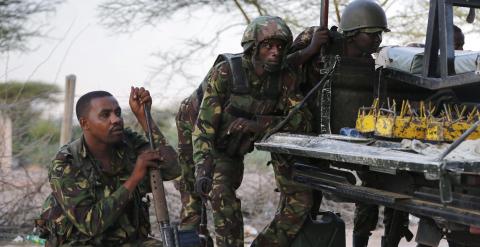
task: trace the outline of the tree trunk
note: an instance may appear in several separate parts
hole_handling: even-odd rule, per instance
[[[0,173],[7,174],[11,172],[12,166],[12,121],[10,117],[6,114],[0,112]]]

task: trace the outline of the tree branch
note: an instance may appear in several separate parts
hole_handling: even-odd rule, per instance
[[[334,0],[335,13],[336,13],[337,22],[340,23],[341,21],[340,8],[338,0]]]
[[[246,2],[249,3],[253,5],[256,9],[258,13],[260,16],[264,15],[268,15],[268,11],[261,6],[257,0],[251,0]]]
[[[247,14],[238,1],[239,0],[234,0],[234,2],[238,9],[242,14],[244,18],[247,23],[250,23],[251,21]]]

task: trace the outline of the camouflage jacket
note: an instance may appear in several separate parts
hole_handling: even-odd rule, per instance
[[[131,194],[123,185],[132,173],[138,154],[148,146],[148,142],[141,136],[127,129],[126,128],[124,141],[115,149],[110,171],[102,170],[101,165],[89,152],[82,137],[61,148],[49,168],[48,176],[52,192],[45,202],[41,218],[46,220],[47,227],[50,232],[49,241],[52,246],[88,245],[101,246],[111,246],[135,240],[146,238],[150,230],[149,214],[148,212],[149,200],[146,195],[150,190],[148,175]],[[162,173],[165,180],[173,179],[179,175],[179,167],[170,167],[166,169],[162,169]],[[165,138],[157,133],[155,137],[158,146],[166,143]]]
[[[287,68],[278,73],[266,75],[264,78],[259,78],[254,72],[253,66],[249,59],[242,57],[242,65],[249,88],[249,92],[244,94],[232,93],[232,77],[230,68],[226,62],[222,62],[214,66],[210,73],[210,75],[200,108],[196,125],[193,133],[194,159],[196,165],[203,164],[207,160],[214,157],[215,152],[223,152],[224,144],[223,139],[228,135],[227,130],[230,125],[236,118],[241,117],[253,120],[257,120],[260,115],[286,116],[290,110],[294,108],[303,98],[298,89],[298,79],[297,75],[294,71]],[[296,113],[282,131],[297,131],[302,132],[307,131],[310,127],[310,113],[306,108]],[[272,122],[268,128],[274,128],[274,123]]]

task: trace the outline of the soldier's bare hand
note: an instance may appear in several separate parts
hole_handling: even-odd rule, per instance
[[[158,168],[158,163],[163,160],[161,154],[158,150],[149,150],[142,153],[138,156],[134,169],[128,180],[124,183],[124,187],[131,193],[139,183],[140,183],[147,173],[149,168]]]
[[[231,134],[238,133],[257,133],[261,131],[261,129],[259,125],[254,121],[245,119],[246,118],[236,118],[230,125],[227,131],[227,133]]]
[[[148,168],[158,168],[159,166],[159,162],[163,161],[163,158],[159,150],[149,150],[142,153],[137,157],[137,160],[135,166],[131,176],[139,180],[142,180],[145,176],[147,174]]]
[[[132,85],[129,100],[129,104],[132,111],[139,120],[141,119],[145,119],[144,110],[144,106],[151,107],[152,101],[149,91],[142,87],[133,87]]]
[[[318,52],[322,46],[328,44],[329,40],[329,31],[326,29],[324,29],[318,28],[314,33],[312,37],[312,39],[310,45],[309,45],[311,49],[313,49]]]

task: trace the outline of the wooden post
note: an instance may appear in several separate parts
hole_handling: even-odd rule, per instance
[[[0,112],[0,173],[7,174],[11,172],[12,166],[12,123],[11,118],[7,114]]]
[[[75,92],[76,76],[74,75],[68,75],[66,78],[65,92],[64,109],[63,119],[61,128],[60,147],[70,142],[72,138],[72,127],[74,96]]]

